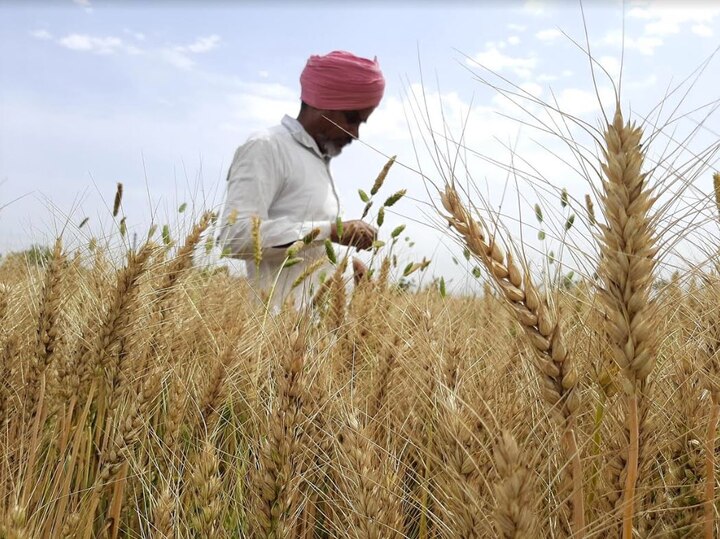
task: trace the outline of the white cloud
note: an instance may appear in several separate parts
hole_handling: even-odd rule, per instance
[[[502,49],[506,48],[507,44],[505,41],[487,41],[485,44],[485,48],[488,49],[494,48],[498,49]]]
[[[123,48],[123,43],[121,39],[112,36],[104,37],[97,37],[84,34],[71,34],[62,38],[57,43],[71,50],[86,52],[91,52],[99,54],[112,54]]]
[[[88,13],[92,13],[93,11],[92,5],[90,0],[72,0],[74,4],[79,5],[77,6],[83,7],[87,14]]]
[[[657,37],[642,36],[636,39],[626,39],[625,44],[628,49],[635,49],[643,55],[654,55],[655,49],[663,44],[663,40]]]
[[[624,41],[625,48],[629,50],[637,50],[640,54],[647,55],[653,55],[656,49],[665,43],[663,39],[657,36],[649,36],[645,35],[635,38],[630,37],[626,35]],[[619,47],[623,45],[623,39],[622,32],[618,30],[612,30],[603,37],[600,42],[601,44],[615,46]]]
[[[576,88],[566,88],[558,93],[558,106],[564,113],[576,116],[597,112],[600,107],[596,93]],[[611,88],[601,87],[598,92],[604,105],[614,101],[614,95]]]
[[[525,31],[527,27],[525,25],[521,25],[513,23],[510,23],[506,25],[508,29],[514,31],[521,32]]]
[[[693,33],[702,37],[709,37],[713,35],[713,30],[711,26],[703,24],[692,25],[691,30]]]
[[[137,32],[127,28],[123,30],[125,34],[132,36],[135,40],[140,41],[145,41],[146,37],[144,33],[140,32]]]
[[[523,6],[523,10],[531,15],[535,16],[539,16],[545,14],[545,2],[538,0],[527,0]]]
[[[266,70],[260,70],[258,74],[260,78],[261,78],[265,79],[269,77],[269,72]]]
[[[575,115],[591,112],[599,108],[595,95],[587,91],[574,88],[570,88],[560,91],[558,98],[558,103],[561,110],[567,113]]]
[[[485,50],[474,55],[467,63],[472,66],[478,64],[492,71],[498,71],[508,70],[513,72],[520,77],[525,78],[530,77],[532,70],[537,66],[537,58],[533,57],[511,57],[500,52],[496,46],[492,45]]]
[[[228,107],[230,120],[220,127],[231,132],[249,132],[277,124],[284,114],[289,114],[299,108],[299,97],[296,91],[276,83],[240,83],[240,93],[234,93],[228,96]]]
[[[299,96],[297,91],[278,83],[266,83],[244,82],[239,82],[237,85],[243,93],[259,96],[282,101],[296,100],[299,105]]]
[[[190,44],[171,47],[159,48],[148,45],[142,48],[138,45],[145,43],[146,35],[125,28],[124,33],[133,37],[132,41],[126,42],[116,36],[96,36],[85,34],[73,33],[58,39],[57,43],[64,47],[75,51],[102,54],[124,53],[130,55],[137,55],[146,54],[181,69],[186,70],[192,69],[196,64],[193,55],[205,53],[217,47],[220,41],[220,36],[214,35],[200,37]],[[52,36],[47,32],[40,30],[31,34],[38,39],[48,39]]]
[[[37,29],[39,30],[34,30],[30,32],[30,35],[35,38],[41,40],[49,40],[53,37],[47,30],[43,29]]]
[[[188,45],[175,47],[175,50],[180,53],[193,53],[195,54],[207,52],[217,47],[221,39],[219,35],[214,34],[212,35],[198,38],[192,43]]]
[[[655,87],[658,83],[658,79],[655,74],[651,74],[647,78],[636,81],[630,81],[625,84],[625,88],[642,89],[647,88],[651,88]]]
[[[628,10],[628,17],[647,21],[644,28],[645,35],[664,36],[680,33],[682,25],[694,23],[701,25],[711,25],[714,18],[720,14],[720,7],[714,6],[709,2],[705,3],[687,3],[681,6],[668,3],[654,2],[648,2]]]
[[[159,57],[168,63],[180,69],[188,70],[195,66],[195,62],[185,54],[181,53],[174,49],[164,49],[159,52]]]
[[[551,29],[547,29],[540,31],[535,34],[535,37],[541,41],[552,41],[559,37],[563,35],[559,29],[553,28]]]
[[[538,111],[534,102],[540,98],[543,92],[543,86],[534,82],[526,82],[518,85],[518,88],[513,90],[513,95],[507,95],[501,92],[497,92],[490,100],[491,105],[498,111],[508,113],[512,116],[517,116],[520,106],[527,112],[533,110]],[[504,133],[504,136],[507,136],[513,131],[507,127],[513,123],[506,126],[502,122],[499,126]],[[515,125],[516,130],[520,125]],[[481,121],[488,121],[486,119]],[[512,120],[507,121],[514,122]]]
[[[200,54],[208,52],[217,47],[221,39],[219,35],[214,34],[209,36],[199,37],[192,43],[188,45],[180,45],[169,48],[163,49],[160,53],[161,58],[178,68],[187,70],[193,68],[196,62],[189,56],[193,54]]]
[[[551,82],[559,80],[561,78],[567,78],[573,76],[573,70],[565,69],[558,74],[546,73],[542,73],[532,77],[534,81],[541,82]]]
[[[632,8],[627,12],[628,19],[633,19],[644,22],[642,33],[633,37],[625,35],[625,48],[635,50],[644,55],[653,55],[656,49],[662,45],[666,37],[689,31],[701,37],[708,37],[713,35],[713,20],[720,15],[720,6],[707,2],[687,2],[682,5],[666,2],[655,1],[651,2],[646,1],[634,3]],[[608,33],[599,43],[618,46],[623,42],[621,30],[615,30]]]
[[[508,36],[507,42],[511,45],[518,45],[521,41],[519,37],[514,35],[509,37]]]
[[[533,78],[536,80],[540,82],[548,82],[557,80],[559,78],[555,75],[549,74],[540,74]]]
[[[519,85],[521,89],[536,98],[541,96],[542,92],[542,86],[536,83],[532,82],[527,82]]]

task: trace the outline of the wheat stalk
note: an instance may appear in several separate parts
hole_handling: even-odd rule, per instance
[[[655,364],[656,333],[654,316],[655,310],[649,299],[655,265],[655,233],[650,211],[653,201],[646,174],[641,172],[644,160],[644,151],[640,144],[642,129],[624,121],[618,104],[612,123],[605,127],[602,164],[602,204],[607,225],[600,225],[602,256],[598,272],[603,284],[600,296],[608,315],[607,326],[614,358],[624,374],[629,436],[625,483],[623,494],[623,538],[630,539],[632,535],[635,495],[640,449],[640,440],[645,422],[644,403],[647,379]]]
[[[572,515],[573,531],[580,538],[585,527],[582,485],[582,467],[575,434],[576,412],[580,403],[580,395],[577,387],[578,375],[575,368],[573,355],[567,350],[560,321],[552,313],[546,299],[539,294],[528,273],[523,274],[509,253],[505,255],[500,247],[485,232],[482,223],[473,219],[462,203],[455,187],[447,183],[441,197],[443,206],[448,213],[448,222],[462,237],[469,250],[481,261],[498,286],[533,348],[541,381],[542,394],[552,414],[560,420],[563,426],[563,447],[565,455],[571,462],[568,472],[573,491],[572,497],[568,499]]]

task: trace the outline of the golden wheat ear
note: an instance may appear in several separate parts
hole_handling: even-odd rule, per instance
[[[564,456],[572,464],[563,470],[572,486],[572,496],[567,497],[565,502],[572,517],[574,533],[581,535],[585,527],[582,465],[575,433],[578,409],[580,405],[580,394],[574,356],[566,346],[562,324],[558,315],[536,288],[528,271],[523,271],[509,252],[505,254],[496,241],[492,239],[482,221],[474,218],[463,204],[455,188],[447,183],[441,197],[443,206],[448,213],[447,218],[450,225],[459,233],[467,247],[484,266],[524,331],[526,337],[534,352],[543,397],[548,407],[549,413],[557,419],[562,427],[562,445]]]
[[[495,487],[495,495],[496,503],[495,518],[499,537],[510,539],[530,538],[537,537],[538,529],[536,516],[533,511],[534,501],[534,489],[531,472],[526,466],[513,436],[508,431],[503,431],[497,444],[494,455],[496,468],[499,480]]]
[[[656,263],[656,237],[651,211],[654,200],[648,177],[642,170],[646,154],[641,146],[642,130],[634,125],[625,122],[618,104],[612,123],[606,126],[602,151],[602,208],[606,223],[600,226],[601,258],[598,273],[602,283],[600,296],[607,316],[606,325],[613,356],[623,373],[627,413],[625,481],[621,499],[623,517],[622,536],[626,539],[631,539],[636,505],[635,494],[641,453],[640,440],[647,438],[645,422],[649,397],[646,392],[648,378],[655,366],[658,340],[655,305],[650,298]]]

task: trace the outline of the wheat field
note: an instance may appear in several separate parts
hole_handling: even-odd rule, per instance
[[[270,311],[252,297],[252,289],[242,277],[193,265],[193,258],[214,218],[208,211],[179,245],[148,240],[117,263],[103,247],[66,252],[59,237],[42,265],[15,256],[0,265],[0,484],[2,537],[237,537],[362,538],[715,537],[718,530],[717,424],[720,411],[720,280],[715,272],[690,270],[657,287],[658,248],[653,187],[646,169],[642,130],[624,119],[620,111],[604,126],[599,163],[596,240],[600,252],[595,275],[562,287],[540,282],[516,250],[506,248],[449,177],[440,192],[438,211],[485,272],[485,293],[475,296],[445,295],[444,282],[408,292],[389,278],[390,258],[379,251],[380,272],[362,277],[353,289],[345,286],[342,260],[311,309]]]

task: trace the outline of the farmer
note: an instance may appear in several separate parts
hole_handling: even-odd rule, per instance
[[[335,51],[323,56],[310,56],[301,75],[301,107],[296,120],[285,115],[280,125],[251,136],[248,141],[237,149],[227,177],[227,191],[222,220],[221,246],[228,255],[245,260],[249,280],[256,288],[256,293],[272,293],[271,302],[276,308],[292,295],[297,304],[318,289],[318,271],[293,289],[293,285],[304,270],[326,255],[323,243],[328,238],[333,242],[362,249],[370,249],[376,237],[376,229],[361,220],[343,221],[342,236],[338,234],[339,199],[329,168],[331,159],[339,155],[344,147],[358,137],[360,125],[367,121],[383,96],[385,82],[377,61],[358,57],[348,52]],[[287,247],[309,235],[315,238],[296,256],[303,261],[287,267]],[[258,242],[261,247],[258,258],[255,246]]]

